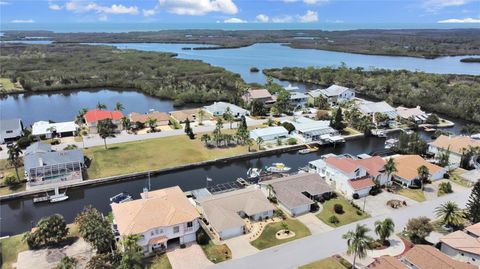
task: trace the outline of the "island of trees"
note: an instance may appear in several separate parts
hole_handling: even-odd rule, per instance
[[[305,68],[287,67],[280,69],[263,69],[264,74],[283,80],[317,84],[321,87],[327,87],[333,84],[337,84],[355,89],[358,94],[374,99],[385,100],[392,104],[413,107],[418,105],[429,111],[463,119],[474,122],[480,122],[480,76],[444,74],[433,74],[421,72],[414,72],[403,70],[389,70],[381,69],[365,70],[361,68],[349,68],[345,66],[337,68],[330,67],[318,68],[311,67]]]

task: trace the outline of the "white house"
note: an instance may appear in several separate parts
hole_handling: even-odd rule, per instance
[[[442,135],[432,142],[429,143],[428,151],[433,154],[438,158],[438,157],[442,151],[450,151],[449,158],[449,166],[454,168],[459,166],[461,161],[461,157],[464,150],[468,149],[470,147],[480,147],[480,141],[467,136],[448,136]]]
[[[22,123],[21,119],[7,119],[3,120],[0,120],[0,144],[1,144],[14,141],[21,137],[23,132],[23,123]]]
[[[330,121],[317,121],[309,119],[304,117],[300,117],[291,121],[290,120],[284,121],[290,123],[296,128],[292,133],[294,136],[303,142],[320,141],[324,137],[333,137],[338,136],[338,131],[330,127]]]
[[[319,94],[325,98],[326,98],[329,103],[333,105],[334,105],[347,101],[352,100],[355,96],[355,91],[352,89],[346,87],[335,85],[331,85],[331,86],[325,89],[319,90]],[[314,93],[313,93],[312,97],[318,94]]]
[[[157,251],[164,252],[170,244],[181,244],[196,241],[196,232],[200,227],[198,222],[199,214],[195,208],[189,201],[181,189],[177,186],[173,187],[147,192],[143,192],[140,199],[117,204],[112,202],[111,206],[114,219],[114,224],[120,236],[133,235],[139,235],[140,239],[137,243],[143,248],[145,256]]]
[[[480,223],[478,223],[465,228],[465,231],[456,231],[440,238],[442,252],[456,260],[480,266]]]
[[[294,109],[306,107],[308,100],[308,96],[305,94],[300,92],[294,91],[290,91],[290,103],[293,105]]]
[[[436,165],[428,162],[418,155],[398,155],[393,157],[396,166],[397,172],[394,172],[393,175],[392,180],[397,182],[406,187],[413,185],[419,185],[418,179],[419,181],[418,168],[423,165],[427,167],[430,174],[429,179],[433,181],[437,180],[442,179],[447,171],[446,169]]]
[[[321,159],[309,162],[309,167],[322,176],[336,189],[345,196],[351,198],[356,194],[360,197],[367,196],[374,185],[376,180],[380,185],[384,185],[388,183],[388,178],[384,168],[385,161],[381,158],[377,156],[364,159],[356,159],[330,154]]]
[[[223,116],[223,115],[227,110],[228,107],[235,118],[240,118],[241,116],[245,116],[249,115],[249,111],[242,108],[233,104],[232,104],[225,102],[214,102],[213,104],[208,106],[204,106],[204,109],[208,112],[214,116]]]
[[[241,235],[247,232],[245,222],[242,218],[248,218],[252,221],[256,221],[273,217],[274,207],[266,198],[260,190],[254,187],[248,187],[248,188],[216,194],[211,196],[198,199],[203,215],[221,239],[225,239]]]
[[[385,101],[377,102],[373,102],[365,101],[357,106],[358,110],[363,114],[367,116],[372,116],[376,113],[379,113],[387,115],[390,119],[394,119],[398,116],[396,109],[391,106],[386,102]]]
[[[265,141],[270,141],[274,140],[287,138],[289,134],[288,135],[288,130],[286,129],[282,126],[272,126],[274,127],[261,128],[255,129],[250,131],[250,138],[254,139],[255,140],[259,138],[260,137]]]
[[[400,106],[396,108],[397,113],[400,118],[407,120],[412,120],[418,124],[425,123],[429,115],[425,112],[423,110],[422,111],[420,106],[416,106],[415,108],[408,108]]]
[[[37,137],[44,136],[48,139],[52,138],[55,135],[60,137],[75,136],[77,133],[79,127],[74,121],[64,122],[52,123],[45,121],[37,121],[32,126],[32,135]]]

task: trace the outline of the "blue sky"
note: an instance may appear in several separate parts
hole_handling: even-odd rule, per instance
[[[130,22],[185,23],[335,23],[413,23],[470,22],[476,26],[480,25],[480,0],[326,0],[175,0],[23,0],[0,0],[0,7],[1,23],[18,24],[92,22]]]

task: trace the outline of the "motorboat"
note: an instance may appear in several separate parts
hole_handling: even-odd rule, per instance
[[[50,202],[53,203],[64,201],[68,199],[69,198],[66,194],[66,190],[64,193],[60,193],[58,187],[56,187],[55,190],[55,194],[51,196],[49,196]]]
[[[386,131],[381,129],[377,129],[372,132],[373,135],[378,137],[381,138],[386,138],[387,136],[385,132]]]
[[[285,164],[283,163],[273,163],[272,166],[268,167],[267,170],[268,172],[275,173],[285,173],[290,171],[292,169],[289,167],[285,166]]]
[[[396,146],[397,142],[398,144],[398,139],[390,138],[392,139],[388,139],[385,141],[385,145],[384,147],[385,149],[389,149],[395,146]]]
[[[132,200],[132,196],[128,193],[126,192],[122,192],[112,197],[110,197],[110,201],[111,203],[115,203],[117,204],[127,202]]]
[[[253,168],[249,168],[247,172],[247,177],[250,179],[256,178],[260,177],[262,170],[263,169]]]

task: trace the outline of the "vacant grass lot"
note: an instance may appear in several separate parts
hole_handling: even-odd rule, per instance
[[[7,78],[0,78],[0,93],[8,93],[19,92],[23,91],[23,89],[20,85],[20,87],[18,87]]]
[[[294,232],[296,236],[280,240],[276,238],[276,233],[282,229],[282,222],[271,223],[266,226],[260,237],[250,243],[259,250],[260,250],[275,246],[281,244],[301,238],[308,236],[311,234],[308,228],[303,224],[299,221],[294,219],[289,219],[282,221],[287,223],[289,230]]]
[[[335,259],[331,257],[330,257],[308,264],[304,265],[299,267],[299,269],[346,269],[346,267],[344,266],[339,262]]]
[[[172,167],[191,163],[204,161],[247,153],[248,149],[247,146],[240,146],[225,148],[206,148],[204,144],[200,141],[201,134],[197,134],[197,139],[191,140],[185,135],[167,137],[124,143],[110,145],[106,151],[103,146],[93,147],[85,150],[85,154],[92,159],[91,165],[87,171],[89,179],[92,179],[117,175]]]
[[[422,190],[421,189],[417,189],[403,188],[396,193],[398,194],[407,197],[419,202],[422,202],[426,200],[425,196]]]
[[[232,255],[231,251],[226,244],[219,245],[215,245],[210,239],[208,245],[200,245],[205,254],[208,259],[214,263],[219,263],[227,260],[232,258]]]
[[[336,197],[338,198],[331,199],[327,201],[323,204],[323,208],[321,212],[316,215],[318,218],[328,225],[332,227],[337,227],[361,220],[369,217],[368,213],[362,212],[351,205],[350,202],[341,196]],[[343,208],[343,214],[339,214],[335,213],[334,208],[334,204],[340,204]],[[332,215],[336,216],[340,223],[335,224],[330,222],[329,219]],[[356,213],[359,212],[360,214]]]

